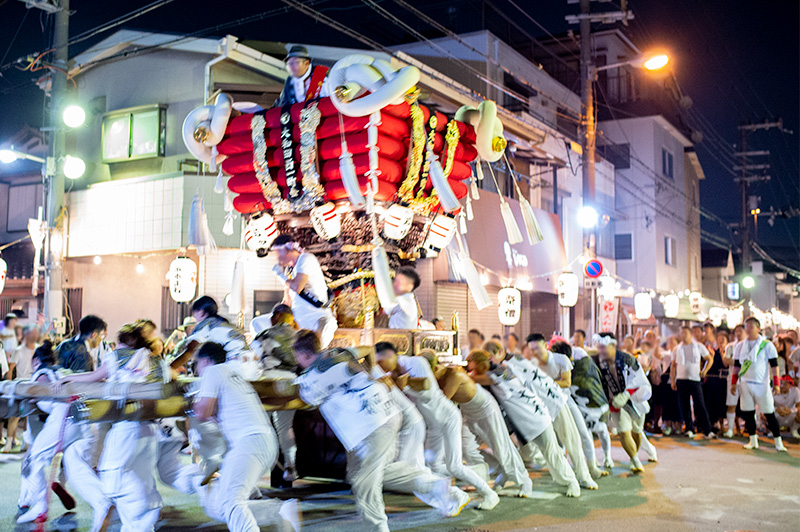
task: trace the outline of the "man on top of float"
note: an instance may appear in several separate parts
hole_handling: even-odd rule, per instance
[[[291,47],[285,59],[286,67],[290,75],[285,82],[284,88],[273,106],[278,107],[312,100],[329,95],[324,82],[329,71],[329,67],[319,65],[313,66],[307,48],[296,45]]]

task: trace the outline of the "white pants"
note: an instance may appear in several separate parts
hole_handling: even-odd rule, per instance
[[[432,471],[443,476],[451,476],[468,483],[475,487],[479,493],[487,493],[490,489],[488,485],[475,471],[464,465],[461,436],[462,432],[462,422],[461,415],[458,409],[454,409],[446,418],[433,425],[427,426],[426,445],[426,462]]]
[[[192,494],[196,492],[195,477],[201,476],[200,482],[204,477],[199,465],[194,463],[183,465],[179,459],[180,451],[183,446],[183,438],[174,435],[166,436],[159,431],[157,435],[157,456],[156,469],[161,482],[184,494]]]
[[[580,439],[585,459],[590,470],[597,469],[594,443],[592,435],[584,421],[584,417],[574,399],[569,395],[566,403],[574,420]]]
[[[567,486],[573,485],[578,483],[575,475],[564,455],[552,427],[548,427],[545,431],[535,438],[529,445],[533,445],[537,447],[544,457],[548,470],[555,482],[560,485]]]
[[[192,445],[193,450],[197,453],[199,466],[204,475],[210,475],[219,468],[228,449],[227,444],[221,432],[219,425],[213,421],[199,421],[194,416],[189,418],[189,439]]]
[[[571,460],[577,478],[581,483],[592,481],[581,446],[580,436],[571,412],[569,408],[563,407],[553,422],[553,428],[560,442],[565,446],[567,453]]]
[[[800,426],[800,422],[797,421],[797,410],[792,409],[789,415],[785,416],[781,416],[776,413],[776,417],[781,427],[788,427],[790,431],[796,431]]]
[[[736,406],[738,402],[739,398],[739,386],[735,387],[733,393],[731,393],[731,382],[733,373],[732,368],[730,369],[727,377],[726,398],[726,406]]]
[[[157,456],[157,446],[153,422],[122,421],[113,424],[107,435],[98,467],[99,476],[105,492],[117,509],[122,523],[121,532],[148,532],[153,531],[159,516],[162,503],[160,495],[157,490],[154,475]]]
[[[102,519],[106,514],[111,503],[104,494],[99,478],[90,465],[92,442],[86,425],[76,425],[69,419],[64,426],[63,453],[62,463],[64,472],[75,492],[92,507],[96,517]],[[64,402],[55,406],[38,432],[24,461],[19,505],[32,507],[37,504],[45,505],[47,491],[46,468],[50,465],[58,450],[61,429],[70,406]]]
[[[424,445],[426,437],[426,426],[424,422],[421,418],[413,423],[406,424],[404,415],[401,429],[398,433],[398,449],[396,461],[408,463],[421,470],[426,470]]]
[[[293,426],[293,422],[295,415],[295,410],[278,410],[270,413],[270,417],[276,433],[281,451],[283,455],[285,468],[295,469],[297,448]]]
[[[479,386],[478,391],[471,401],[461,405],[461,410],[464,421],[470,431],[482,442],[486,444],[491,448],[493,458],[497,461],[500,472],[507,479],[521,486],[530,484],[530,478],[518,451],[511,440],[504,419],[497,403],[491,395]]]
[[[276,461],[278,452],[278,441],[273,433],[262,433],[245,436],[233,443],[229,451],[225,456],[220,469],[220,479],[214,483],[214,489],[200,499],[209,517],[226,522],[229,529],[233,532],[258,532],[259,526],[248,501],[250,495],[257,486],[260,479],[270,471]],[[265,502],[274,508],[276,517],[282,502],[275,500],[269,500]]]
[[[627,408],[623,408],[617,412],[611,411],[609,416],[619,432],[626,432],[643,433],[644,429],[644,422],[645,416],[642,414],[638,415],[632,414]]]
[[[429,471],[416,468],[408,463],[392,460],[397,442],[397,435],[401,421],[398,416],[394,416],[366,438],[357,447],[347,452],[347,478],[352,490],[359,515],[371,526],[371,530],[388,531],[388,521],[383,500],[383,489],[403,493],[412,493],[425,503],[446,512],[450,512],[457,503],[449,479],[433,474]]]
[[[338,323],[330,308],[326,309],[316,308],[302,300],[298,295],[292,309],[293,310],[294,318],[300,328],[315,331],[320,338],[321,349],[326,349],[331,342],[338,328]]]
[[[774,400],[771,387],[765,382],[754,382],[742,380],[739,382],[740,396],[740,407],[743,412],[755,411],[756,405],[763,414],[769,414],[774,413]]]

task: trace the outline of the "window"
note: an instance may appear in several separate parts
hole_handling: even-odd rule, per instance
[[[615,234],[615,260],[632,260],[632,234]]]
[[[665,262],[667,265],[674,266],[676,262],[676,240],[672,237],[666,236],[664,240],[665,246]]]
[[[662,148],[662,173],[665,177],[674,178],[673,169],[673,156],[671,152],[664,148]]]
[[[164,156],[165,152],[166,125],[166,108],[158,105],[153,105],[120,110],[109,113],[103,117],[102,136],[102,159],[104,163],[117,162]]]

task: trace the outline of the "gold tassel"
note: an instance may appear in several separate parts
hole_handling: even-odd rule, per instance
[[[521,196],[520,203],[524,221],[528,236],[529,244],[534,245],[542,241],[543,241],[543,235],[539,224],[535,216],[534,210],[527,199]]]
[[[523,238],[511,208],[510,204],[505,201],[502,201],[501,206],[501,214],[506,228],[508,239],[508,243],[512,245],[523,242]]]

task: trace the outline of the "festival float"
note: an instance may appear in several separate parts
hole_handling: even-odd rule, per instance
[[[277,234],[290,234],[303,248],[317,257],[335,294],[333,305],[340,326],[332,346],[352,347],[390,340],[402,352],[416,352],[422,348],[433,348],[444,361],[458,362],[457,316],[450,331],[381,329],[379,310],[393,299],[391,272],[399,266],[439,252],[455,240],[457,256],[479,309],[492,304],[460,236],[472,214],[471,202],[478,197],[478,181],[482,179],[484,167],[503,158],[506,144],[494,101],[482,101],[477,107],[463,106],[451,117],[419,102],[419,69],[410,65],[395,70],[387,61],[354,53],[334,63],[324,82],[330,96],[270,109],[233,101],[222,92],[211,103],[193,110],[184,121],[183,136],[190,153],[218,173],[218,190],[227,182],[229,231],[234,210],[244,218],[243,241],[257,256],[264,257]],[[501,209],[511,241],[523,241],[509,204],[503,201]],[[523,215],[531,241],[541,238],[531,207],[523,198]]]

